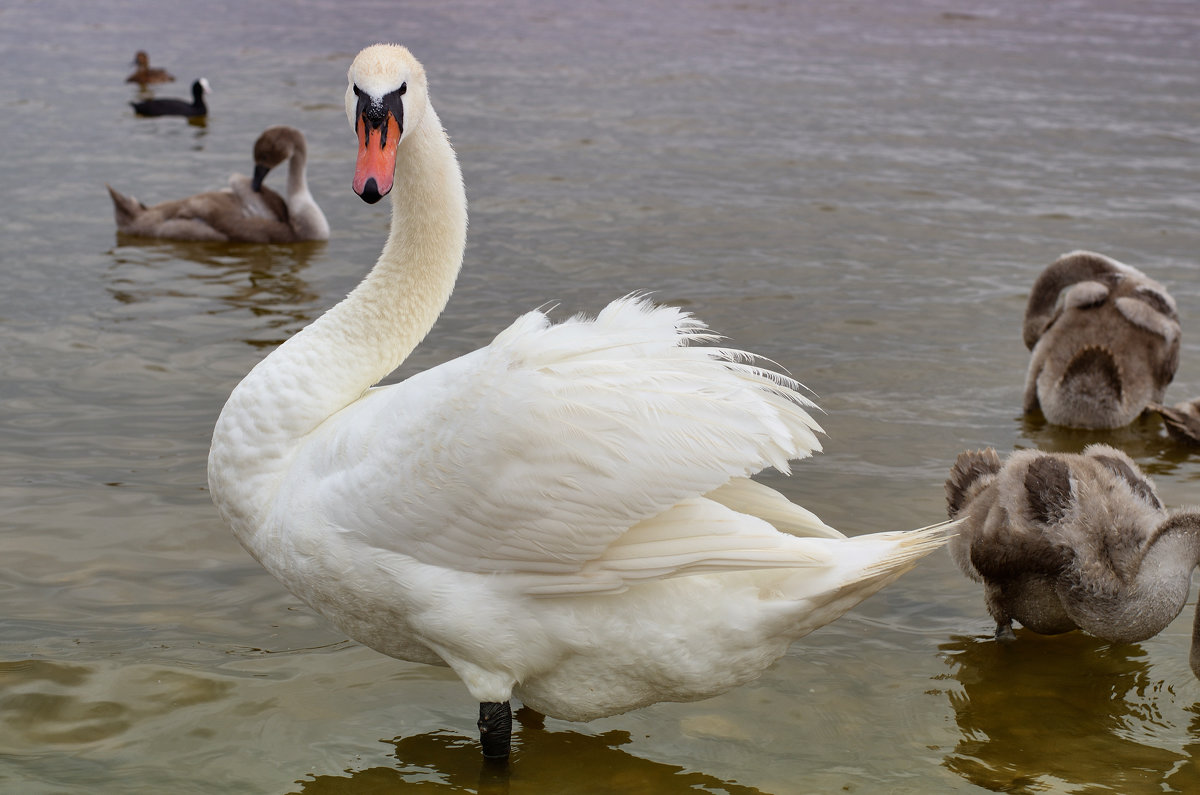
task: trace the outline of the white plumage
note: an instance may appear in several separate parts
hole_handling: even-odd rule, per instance
[[[790,379],[755,365],[750,354],[704,345],[715,338],[687,313],[633,295],[613,302],[592,319],[577,317],[553,325],[541,311],[523,314],[488,346],[387,387],[372,387],[402,361],[433,324],[451,292],[465,245],[466,206],[456,159],[427,96],[423,69],[403,47],[378,45],[362,52],[351,67],[346,109],[365,149],[375,146],[371,124],[396,124],[392,232],[376,267],[348,298],[264,359],[233,392],[215,429],[208,473],[214,501],[245,547],[286,586],[355,639],[395,658],[452,666],[479,702],[505,702],[513,695],[550,716],[584,721],[661,701],[703,699],[754,678],[786,651],[791,641],[836,618],[907,569],[946,539],[944,527],[849,539],[750,476],[771,465],[787,473],[790,461],[821,449],[809,404]],[[361,148],[356,188],[373,191],[372,170]]]

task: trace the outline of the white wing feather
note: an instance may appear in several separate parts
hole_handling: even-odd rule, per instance
[[[297,456],[303,493],[281,492],[281,502],[329,529],[350,528],[359,542],[458,571],[551,575],[567,589],[610,590],[627,580],[706,567],[782,565],[778,551],[764,556],[761,537],[739,553],[737,533],[715,548],[704,549],[717,536],[707,531],[701,544],[676,521],[672,556],[639,560],[637,555],[604,558],[606,551],[637,523],[660,516],[682,502],[713,492],[704,510],[720,509],[731,516],[749,501],[774,503],[778,520],[798,533],[841,535],[766,487],[727,485],[770,466],[788,472],[788,461],[821,449],[807,402],[791,380],[750,364],[748,354],[686,343],[711,339],[704,326],[684,312],[632,297],[611,303],[594,321],[578,317],[552,326],[541,311],[524,314],[488,346],[394,385],[378,388],[323,424]],[[803,553],[788,565],[804,565]]]

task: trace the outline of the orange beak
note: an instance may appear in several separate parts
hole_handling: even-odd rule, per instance
[[[361,114],[355,125],[359,141],[359,146],[352,189],[366,202],[375,203],[390,191],[393,185],[397,148],[401,132],[400,127],[394,115],[389,111],[384,121],[378,127],[372,124]]]

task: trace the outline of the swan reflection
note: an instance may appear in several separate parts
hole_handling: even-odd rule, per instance
[[[340,776],[321,775],[302,782],[292,795],[338,795],[416,791],[424,793],[477,792],[481,795],[507,795],[587,792],[591,795],[670,795],[674,793],[726,793],[730,795],[761,795],[759,790],[667,764],[644,759],[619,748],[632,740],[628,732],[615,730],[596,735],[546,730],[539,714],[522,707],[515,715],[522,727],[515,733],[513,753],[508,768],[482,763],[475,738],[437,731],[394,740],[396,767],[374,767]]]
[[[300,275],[326,251],[323,241],[282,246],[149,240],[117,233],[117,247],[110,252],[114,262],[108,270],[110,295],[119,303],[129,305],[151,303],[164,307],[170,306],[169,299],[186,298],[209,299],[213,304],[194,306],[188,314],[218,316],[232,311],[242,315],[249,314],[254,322],[238,321],[244,343],[257,347],[274,347],[310,322],[321,310],[321,295]],[[190,264],[185,268],[175,266],[182,261]]]
[[[1164,782],[1184,773],[1184,762],[1195,776],[1190,757],[1134,738],[1161,734],[1175,696],[1171,686],[1152,676],[1145,652],[1137,645],[1114,645],[1079,632],[1049,637],[1018,628],[1016,642],[1001,642],[975,637],[960,637],[939,647],[952,671],[945,677],[958,683],[946,689],[962,737],[942,764],[971,783],[992,791],[1016,792],[1041,791],[1066,784],[1064,791],[1162,792]]]
[[[1034,412],[1019,418],[1020,429],[1018,435],[1022,442],[1018,444],[1018,449],[1031,448],[1048,452],[1081,453],[1088,444],[1103,443],[1124,451],[1133,458],[1146,473],[1152,476],[1175,476],[1179,474],[1180,466],[1189,462],[1193,449],[1168,437],[1161,419],[1156,413],[1146,412],[1126,426],[1114,429],[1082,429],[1051,425],[1040,413]]]

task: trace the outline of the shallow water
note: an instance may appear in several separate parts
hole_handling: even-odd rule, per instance
[[[944,515],[943,478],[958,451],[981,446],[1075,450],[1094,440],[1122,445],[1152,475],[1169,506],[1197,502],[1198,458],[1167,443],[1156,419],[1108,434],[1065,431],[1019,415],[1026,355],[1019,332],[1027,289],[1042,268],[1064,251],[1089,247],[1145,269],[1176,296],[1185,332],[1182,365],[1168,398],[1200,395],[1200,353],[1188,330],[1200,301],[1196,241],[1200,239],[1200,21],[1190,0],[1039,2],[751,2],[690,4],[621,0],[579,9],[554,2],[372,2],[88,4],[15,0],[0,10],[3,290],[0,296],[0,520],[0,790],[142,792],[451,792],[1183,792],[1200,788],[1200,686],[1186,665],[1192,606],[1158,638],[1117,647],[1080,635],[993,644],[980,592],[939,552],[888,590],[800,642],[756,683],[702,703],[660,705],[588,724],[523,722],[509,775],[480,768],[471,698],[448,671],[389,660],[342,638],[261,570],[223,528],[207,496],[204,467],[211,426],[230,388],[268,350],[345,295],[374,260],[386,235],[387,203],[368,207],[349,191],[354,141],[340,108],[346,66],[360,47],[380,39],[406,42],[428,67],[435,102],[461,157],[472,209],[467,264],[446,314],[397,378],[476,348],[523,310],[555,301],[564,317],[637,289],[690,309],[736,344],[779,361],[818,396],[827,451],[771,482],[848,533],[921,526]],[[151,203],[215,187],[249,166],[250,145],[263,127],[295,124],[309,136],[311,186],[334,228],[328,244],[268,247],[155,243],[115,236],[105,182]],[[136,119],[125,104],[138,93],[122,82],[139,47],[180,78],[155,94],[181,96],[200,74],[214,86],[207,123]]]

